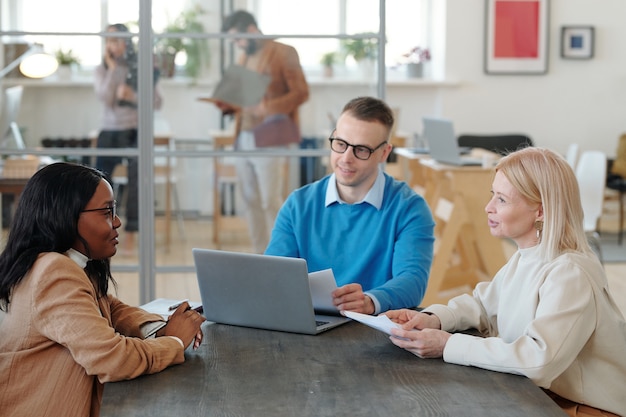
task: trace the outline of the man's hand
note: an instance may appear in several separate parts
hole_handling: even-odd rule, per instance
[[[240,109],[227,103],[219,100],[213,100],[213,102],[221,111],[223,115],[227,115],[232,114],[238,111]]]
[[[339,310],[353,311],[365,314],[374,314],[375,310],[374,304],[370,297],[369,297],[363,293],[361,285],[356,283],[348,284],[338,288],[332,293],[333,303]]]

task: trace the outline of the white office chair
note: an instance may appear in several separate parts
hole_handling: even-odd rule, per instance
[[[584,229],[591,245],[601,262],[603,261],[597,227],[598,222],[602,214],[603,209],[605,185],[606,184],[607,158],[605,153],[600,151],[584,151],[581,155],[575,171],[580,190],[582,204],[584,215]]]
[[[573,170],[576,170],[576,168],[578,160],[579,152],[579,146],[577,143],[573,143],[569,145],[565,156],[566,160]]]

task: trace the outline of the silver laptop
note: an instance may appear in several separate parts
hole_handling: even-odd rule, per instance
[[[423,117],[423,123],[424,129],[423,134],[426,138],[429,144],[430,156],[437,161],[443,163],[447,164],[464,166],[473,165],[482,165],[482,158],[473,158],[469,156],[462,155],[462,151],[458,145],[457,138],[454,131],[453,124],[450,120]]]
[[[351,319],[339,315],[335,316],[315,314],[312,300],[306,261],[303,259],[205,249],[192,248],[198,283],[205,317],[210,321],[225,324],[306,334],[317,334],[345,323]]]

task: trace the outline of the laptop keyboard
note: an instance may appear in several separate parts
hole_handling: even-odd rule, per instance
[[[324,321],[316,320],[316,325],[317,327],[325,325],[329,323],[328,321]]]

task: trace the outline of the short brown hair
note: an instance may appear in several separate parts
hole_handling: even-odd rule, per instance
[[[390,132],[394,124],[394,117],[393,112],[389,106],[382,100],[374,97],[365,96],[363,97],[358,97],[351,100],[344,106],[342,113],[349,113],[357,119],[370,122],[377,122],[387,127]]]

